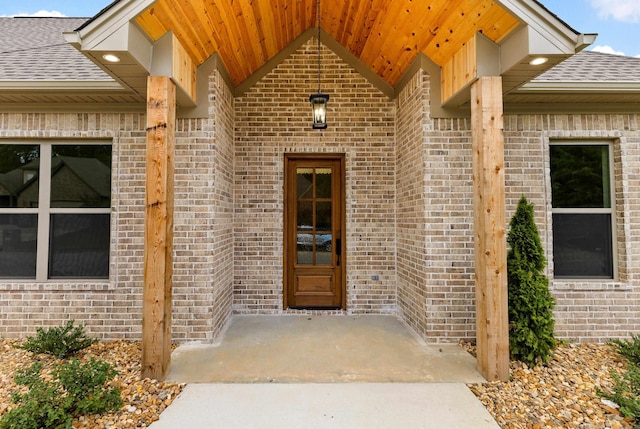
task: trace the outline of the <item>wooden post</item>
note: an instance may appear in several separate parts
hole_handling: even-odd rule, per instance
[[[172,279],[174,164],[176,93],[175,85],[170,78],[162,76],[149,76],[148,80],[147,101],[146,195],[144,273],[142,339],[142,376],[159,380],[164,380],[169,366],[171,350]]]
[[[507,381],[509,376],[508,299],[506,261],[506,226],[503,115],[502,84],[501,76],[480,77],[471,87],[471,104],[473,161],[475,264],[477,365],[480,373],[489,381],[499,380]]]

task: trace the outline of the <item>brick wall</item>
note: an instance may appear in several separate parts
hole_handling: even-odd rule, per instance
[[[316,43],[311,39],[242,96],[234,99],[216,71],[210,78],[209,118],[179,120],[176,129],[176,187],[173,336],[178,341],[214,341],[232,312],[244,314],[283,314],[283,172],[285,152],[344,153],[346,165],[346,198],[347,308],[349,313],[399,314],[428,341],[454,341],[475,336],[471,135],[469,119],[430,119],[429,114],[429,76],[420,70],[395,101],[387,98],[342,60],[323,46],[323,90],[331,95],[327,131],[310,130],[309,94],[316,91]],[[505,120],[505,152],[508,220],[522,194],[535,204],[537,221],[550,264],[548,268],[552,292],[557,299],[556,326],[559,337],[582,341],[600,341],[640,331],[640,252],[634,244],[640,233],[640,115],[506,115]],[[112,242],[111,279],[104,282],[59,281],[43,283],[0,281],[0,337],[15,337],[32,334],[37,326],[54,326],[72,318],[86,324],[90,333],[101,338],[140,338],[143,267],[146,122],[143,114],[54,113],[4,114],[0,114],[0,139],[103,139],[113,143]],[[587,139],[613,142],[619,278],[614,281],[569,282],[553,280],[549,160],[549,141]]]
[[[235,166],[235,251],[234,311],[238,313],[279,313],[283,311],[283,170],[285,153],[344,153],[346,159],[347,283],[347,305],[349,313],[396,313],[395,236],[395,104],[328,49],[322,48],[322,90],[330,95],[328,114],[329,127],[326,131],[312,130],[309,95],[317,91],[317,40],[310,40],[261,80],[243,96],[236,99]],[[380,280],[372,280],[372,275],[378,275]]]
[[[107,281],[75,282],[54,281],[41,284],[26,282],[0,281],[0,337],[18,337],[34,333],[37,326],[58,326],[71,318],[87,325],[87,329],[92,335],[102,338],[140,338],[143,265],[144,204],[144,173],[145,167],[146,121],[144,115],[134,114],[59,114],[55,113],[39,114],[5,114],[0,114],[0,140],[26,139],[36,142],[46,139],[55,139],[65,141],[72,139],[104,139],[113,143],[112,244],[111,280]]]
[[[640,331],[640,251],[634,243],[639,238],[640,224],[640,158],[640,115],[618,114],[607,115],[585,114],[581,115],[514,115],[505,117],[507,202],[508,217],[512,216],[519,198],[523,193],[535,206],[537,223],[549,262],[547,270],[551,283],[551,290],[557,301],[555,312],[556,332],[560,337],[576,341],[605,341],[609,338],[623,336]],[[549,141],[589,140],[613,143],[614,173],[614,193],[617,225],[615,235],[619,274],[617,280],[581,281],[553,280],[553,262],[551,200],[551,186],[549,172]]]

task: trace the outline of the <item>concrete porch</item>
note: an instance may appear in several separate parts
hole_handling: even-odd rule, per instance
[[[190,383],[341,383],[348,382],[385,383],[389,382],[404,383],[473,383],[486,381],[477,371],[475,359],[456,344],[426,344],[404,322],[393,316],[316,316],[285,316],[234,316],[220,343],[215,345],[181,345],[173,353],[167,380]]]

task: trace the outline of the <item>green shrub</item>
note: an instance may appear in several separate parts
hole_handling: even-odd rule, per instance
[[[616,339],[610,341],[610,344],[614,345],[619,353],[631,362],[637,365],[640,365],[640,336],[636,335],[632,335],[632,338],[629,340],[622,340]]]
[[[111,364],[93,359],[86,363],[73,359],[68,363],[56,369],[55,375],[71,400],[72,406],[71,412],[75,415],[94,414],[101,414],[108,410],[118,410],[122,405],[120,390],[113,386],[105,386],[107,382],[116,376],[117,372]]]
[[[616,372],[612,372],[612,377],[614,381],[614,385],[613,392],[606,392],[598,390],[599,395],[614,402],[620,406],[620,411],[623,416],[636,420],[640,419],[640,367],[633,363],[629,362],[625,373],[620,374]]]
[[[533,207],[523,196],[519,202],[516,212],[511,221],[507,240],[510,248],[507,258],[508,288],[509,336],[510,353],[513,358],[524,362],[530,366],[534,366],[541,362],[548,362],[551,352],[557,344],[554,334],[554,321],[552,312],[555,302],[548,288],[548,280],[543,271],[546,261],[538,231],[534,221]]]
[[[93,360],[83,364],[74,359],[67,363],[54,365],[51,382],[42,377],[42,363],[36,361],[29,369],[17,371],[15,378],[16,384],[28,387],[26,393],[14,393],[11,400],[19,406],[4,414],[0,422],[0,429],[71,429],[72,418],[86,414],[101,414],[108,411],[115,411],[122,406],[120,391],[117,387],[105,385],[117,375],[115,369],[109,363]]]
[[[61,359],[63,359],[93,344],[96,340],[88,337],[84,331],[84,326],[74,326],[74,320],[69,320],[66,325],[51,328],[46,330],[42,328],[36,328],[37,335],[34,337],[27,337],[27,341],[22,345],[17,347],[35,353],[40,353],[49,354]]]
[[[12,396],[12,401],[20,406],[4,414],[0,422],[0,429],[39,429],[43,428],[60,429],[71,429],[72,416],[67,413],[68,399],[63,396],[61,391],[56,384],[46,382],[41,378],[42,362],[37,362],[25,370],[18,370],[15,377],[16,384],[28,387],[28,391],[22,394],[15,392]]]

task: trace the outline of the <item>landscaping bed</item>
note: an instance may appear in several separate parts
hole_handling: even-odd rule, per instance
[[[97,342],[74,355],[82,361],[88,361],[93,358],[113,364],[118,373],[113,382],[122,392],[123,405],[117,412],[100,415],[92,415],[74,420],[73,428],[113,429],[145,428],[158,419],[160,414],[183,389],[184,385],[141,378],[141,343],[129,341],[114,341],[112,342]],[[34,355],[24,350],[15,348],[20,342],[12,340],[0,340],[0,417],[13,406],[10,396],[17,387],[13,381],[16,370],[28,368],[36,360],[42,361],[45,369],[51,368],[57,359],[49,355],[42,354]]]
[[[612,346],[592,344],[564,344],[554,350],[553,356],[547,364],[531,368],[519,362],[511,361],[511,380],[507,382],[493,382],[468,386],[503,428],[613,428],[634,428],[633,423],[621,416],[618,410],[598,396],[597,389],[609,390],[613,385],[611,370],[623,372],[627,362]],[[141,342],[123,341],[98,342],[75,355],[84,362],[94,358],[114,364],[118,374],[113,383],[122,390],[123,405],[118,411],[100,416],[94,415],[77,419],[73,421],[73,428],[112,429],[145,428],[149,426],[183,389],[184,385],[160,382],[141,378]],[[14,346],[21,343],[13,340],[0,340],[0,416],[12,407],[11,394],[17,387],[13,381],[16,370],[27,368],[36,360],[43,362],[45,369],[52,366],[56,359],[48,355],[35,355]],[[475,349],[468,344],[462,344],[466,350],[474,355]]]
[[[622,417],[617,409],[610,403],[601,399],[597,393],[597,388],[608,391],[613,385],[611,371],[623,372],[627,366],[626,361],[611,345],[593,344],[565,344],[557,347],[552,353],[552,357],[547,364],[531,368],[520,362],[510,361],[511,380],[507,382],[496,382],[469,385],[470,390],[478,397],[503,429],[529,428],[533,429],[554,428],[610,428],[614,429],[635,427],[631,421]],[[467,344],[463,344],[468,351],[475,355],[475,349]]]

